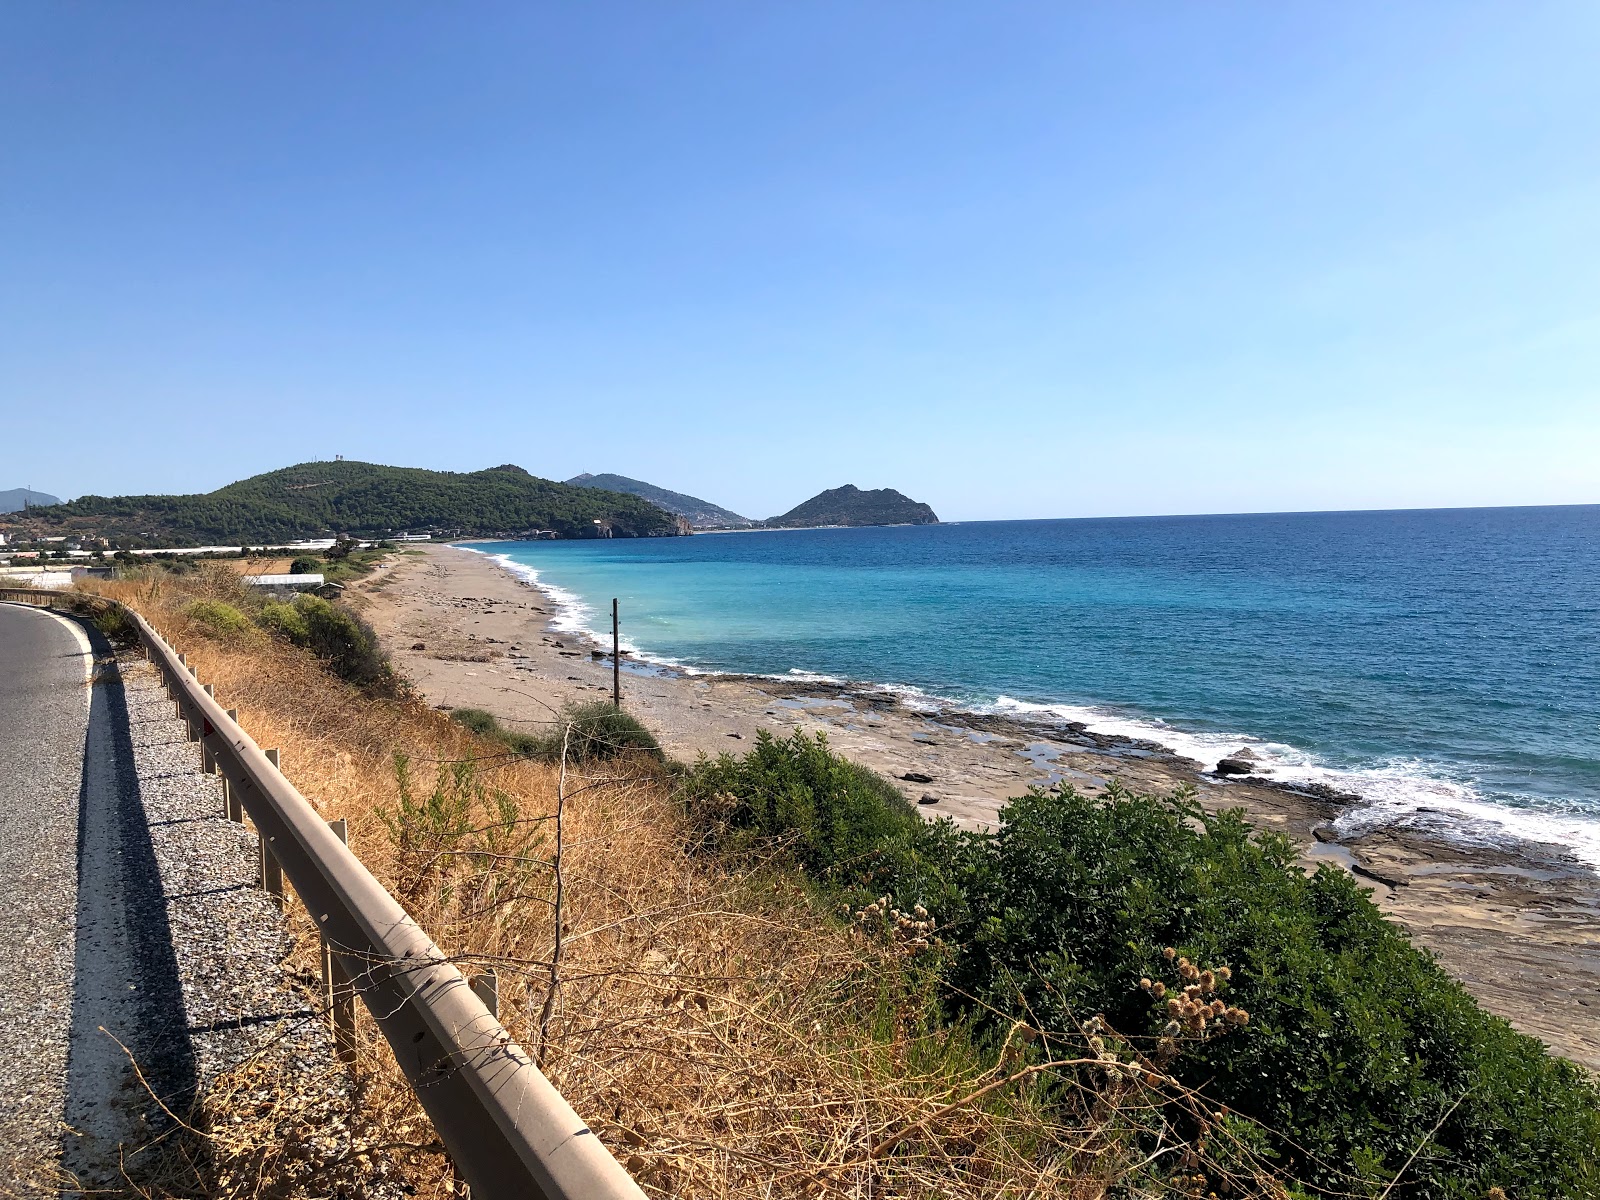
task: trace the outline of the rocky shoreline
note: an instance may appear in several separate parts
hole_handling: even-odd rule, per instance
[[[1343,837],[1335,822],[1364,806],[1361,797],[1325,785],[1273,780],[1242,755],[1230,770],[1213,771],[1154,742],[1095,731],[1077,722],[1030,720],[917,704],[888,689],[823,681],[679,674],[623,659],[624,700],[678,758],[742,752],[762,729],[781,737],[796,729],[824,733],[839,752],[902,783],[910,799],[969,828],[992,828],[1005,801],[1030,786],[1066,783],[1095,795],[1115,781],[1133,790],[1163,792],[1189,784],[1208,809],[1242,808],[1256,825],[1282,832],[1299,845],[1307,868],[1327,863],[1350,871],[1372,887],[1374,899],[1492,1009],[1569,1057],[1600,1071],[1600,877],[1559,847],[1537,844],[1467,845],[1439,830],[1384,825]],[[536,727],[569,701],[610,694],[610,652],[550,626],[560,607],[487,557],[451,547],[427,547],[357,588],[357,598],[404,673],[437,705],[487,708],[513,727]]]

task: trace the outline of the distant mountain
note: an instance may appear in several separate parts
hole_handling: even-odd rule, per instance
[[[45,493],[35,492],[25,488],[0,491],[0,513],[19,511],[30,506],[55,505],[62,503],[59,498]]]
[[[936,524],[940,522],[929,505],[911,500],[894,489],[862,490],[849,484],[821,493],[784,514],[766,521],[770,527],[842,526],[869,526],[907,524]]]
[[[83,496],[69,503],[30,510],[11,521],[37,536],[73,532],[95,533],[130,545],[265,544],[343,533],[372,536],[409,531],[440,531],[451,536],[497,536],[549,529],[564,538],[594,537],[607,530],[612,536],[662,536],[688,531],[678,518],[636,496],[543,480],[512,464],[470,473],[442,472],[341,460],[301,464],[239,481],[207,494],[115,497]]]
[[[589,488],[599,488],[637,496],[667,511],[683,517],[695,528],[710,529],[747,528],[757,523],[736,513],[696,497],[668,490],[649,483],[615,474],[594,474],[584,473],[567,480],[568,484]]]

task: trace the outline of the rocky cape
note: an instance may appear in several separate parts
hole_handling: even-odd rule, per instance
[[[789,528],[825,526],[870,526],[939,524],[939,519],[930,505],[912,500],[894,489],[863,490],[847,483],[840,487],[824,491],[783,514],[764,522],[770,528]]]

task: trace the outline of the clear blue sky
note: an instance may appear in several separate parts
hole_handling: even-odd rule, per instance
[[[838,483],[896,487],[957,518],[1600,501],[1600,5],[1568,4],[656,3],[93,3],[12,0],[0,15],[0,482],[62,494],[207,490],[258,471],[331,455],[463,471],[511,461],[547,477],[617,470],[765,517]]]

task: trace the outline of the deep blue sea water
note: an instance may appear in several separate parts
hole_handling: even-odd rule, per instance
[[[556,592],[567,628],[609,631],[609,598],[619,597],[628,647],[680,668],[779,675],[801,672],[885,684],[973,709],[1086,720],[1093,728],[1151,738],[1209,763],[1244,744],[1273,760],[1278,778],[1328,781],[1368,800],[1346,823],[1393,821],[1441,826],[1473,841],[1518,835],[1556,841],[1600,865],[1600,506],[960,523],[941,526],[758,532],[666,539],[483,544],[478,547]]]

